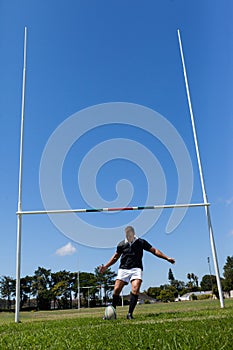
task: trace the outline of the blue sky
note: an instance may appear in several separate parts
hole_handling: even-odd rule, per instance
[[[18,187],[19,149],[24,26],[28,27],[27,70],[23,180],[23,210],[38,210],[43,209],[39,183],[40,163],[45,146],[51,135],[67,118],[86,108],[104,103],[119,102],[141,105],[156,111],[170,122],[182,138],[191,158],[194,178],[193,191],[191,202],[202,202],[202,196],[177,38],[177,28],[181,32],[208,198],[211,205],[211,214],[221,273],[227,256],[232,255],[233,241],[232,210],[233,206],[232,163],[233,102],[231,97],[233,77],[232,17],[233,6],[231,1],[180,1],[176,0],[140,1],[44,1],[38,2],[1,0],[0,5],[0,54],[1,181],[1,223],[0,274],[15,277],[16,218]],[[114,248],[95,248],[78,243],[61,233],[53,224],[47,215],[23,217],[22,256],[22,275],[32,275],[39,265],[53,270],[88,271],[93,272],[96,266],[108,260],[114,252]],[[130,139],[148,148],[157,159],[165,176],[167,189],[166,203],[175,202],[178,188],[177,172],[172,158],[160,141],[147,132],[129,125],[107,124],[89,131],[73,144],[66,157],[62,171],[63,189],[71,208],[91,207],[80,193],[78,173],[83,157],[97,145],[110,139]],[[155,224],[144,236],[150,243],[178,260],[172,268],[175,278],[186,281],[186,273],[193,272],[200,278],[208,272],[207,257],[211,255],[206,218],[203,207],[188,210],[180,225],[170,234],[166,234],[166,227],[171,211],[163,211]],[[125,159],[116,158],[103,165],[95,178],[91,177],[94,172],[93,167],[86,169],[86,190],[95,184],[104,201],[117,201],[116,183],[122,179],[130,181],[126,185],[129,192],[133,189],[130,205],[145,205],[148,181],[147,176],[139,166]],[[119,231],[115,239],[114,228],[126,225],[141,212],[126,213],[80,214],[81,219],[93,226],[107,228],[116,245],[124,231]],[[146,253],[144,257],[144,283],[142,289],[166,283],[170,265]],[[160,185],[158,168],[155,172],[155,186],[159,189]],[[68,245],[69,255],[64,254],[58,249]],[[80,116],[80,129],[86,123]],[[144,222],[152,214],[144,213]],[[149,162],[146,156],[144,160],[148,167]],[[92,189],[88,195],[92,201]],[[54,158],[59,157],[59,149]],[[149,125],[145,119],[145,128]],[[154,202],[158,200],[155,193]]]

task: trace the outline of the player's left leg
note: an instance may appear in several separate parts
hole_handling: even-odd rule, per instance
[[[137,304],[139,292],[140,292],[140,288],[142,281],[141,279],[135,279],[131,281],[132,290],[131,295],[129,309],[127,317],[127,319],[132,319],[133,317],[133,312]]]

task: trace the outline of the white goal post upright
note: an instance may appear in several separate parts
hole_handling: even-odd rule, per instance
[[[20,279],[21,257],[21,244],[22,222],[22,185],[23,163],[23,156],[24,134],[24,121],[25,99],[26,73],[26,68],[27,46],[27,27],[25,27],[24,32],[24,46],[23,69],[22,91],[21,114],[21,122],[20,145],[20,150],[19,169],[19,173],[18,196],[18,203],[17,226],[17,240],[16,263],[16,294],[15,315],[15,322],[19,322],[20,298]]]
[[[204,204],[207,204],[208,202],[203,174],[199,148],[198,143],[196,130],[193,112],[191,100],[189,87],[187,74],[186,69],[181,37],[179,29],[177,31],[179,44],[180,52],[182,62],[186,91],[187,97],[192,126],[193,135],[194,139],[197,159],[200,178],[203,198]],[[221,307],[224,308],[224,303],[221,283],[218,263],[216,250],[214,238],[212,225],[211,220],[209,206],[205,205],[205,211],[208,225],[210,240],[216,276],[219,295]]]

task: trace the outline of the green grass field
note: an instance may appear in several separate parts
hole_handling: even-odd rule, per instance
[[[225,300],[225,309],[220,309],[219,301],[207,300],[201,301],[149,305],[138,305],[134,313],[135,319],[130,321],[126,319],[127,307],[117,307],[117,320],[107,321],[102,320],[104,309],[90,309],[38,312],[27,312],[21,313],[21,323],[14,324],[14,314],[0,312],[0,349],[54,349],[58,350],[65,349],[111,349],[162,349],[170,350],[177,349],[229,350],[233,350],[233,300]]]

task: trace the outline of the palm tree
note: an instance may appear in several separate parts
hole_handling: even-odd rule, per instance
[[[188,288],[192,288],[193,287],[192,280],[192,274],[188,273],[187,276],[188,281],[189,279],[188,285],[187,283]]]
[[[193,279],[197,288],[198,288],[198,276],[194,275]]]
[[[188,281],[189,279],[188,286],[189,288],[193,290],[193,291],[198,289],[198,277],[193,273],[188,273],[187,276]]]

